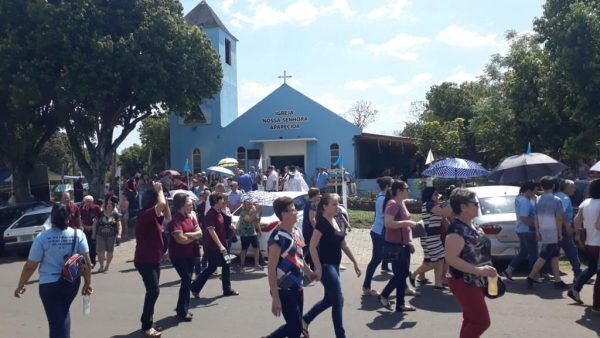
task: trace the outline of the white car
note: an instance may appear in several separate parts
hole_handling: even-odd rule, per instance
[[[291,197],[294,201],[295,207],[298,211],[297,218],[296,227],[302,234],[303,213],[304,207],[309,200],[307,192],[269,192],[258,191],[249,193],[253,199],[254,203],[262,207],[262,214],[260,224],[262,230],[258,240],[261,253],[264,258],[268,256],[267,251],[268,247],[267,243],[270,236],[277,224],[278,219],[274,212],[273,206],[273,202],[276,198],[284,196]],[[241,241],[238,236],[238,241],[231,244],[231,254],[239,255],[241,251]],[[233,212],[232,223],[237,224],[242,208],[241,207]],[[248,250],[247,255],[251,257],[255,249],[251,246]]]
[[[519,194],[519,187],[513,186],[500,185],[496,186],[469,187],[467,189],[476,193],[479,204],[478,216],[472,221],[475,225],[480,227],[491,240],[491,255],[493,260],[506,260],[511,259],[518,253],[520,245],[519,239],[516,233],[515,199]]]
[[[51,228],[50,217],[52,207],[44,207],[27,212],[20,217],[7,228],[4,233],[3,238],[6,250],[7,249],[15,248],[21,252],[24,252],[29,249],[35,237],[40,233]]]

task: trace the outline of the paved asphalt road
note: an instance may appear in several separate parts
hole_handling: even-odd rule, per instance
[[[162,337],[261,337],[283,323],[283,319],[270,315],[270,302],[265,271],[232,275],[233,287],[242,294],[237,297],[221,298],[220,281],[215,277],[208,282],[199,299],[191,301],[194,320],[189,323],[177,323],[173,310],[177,301],[178,277],[173,268],[166,265],[161,274],[161,293],[156,306],[155,319],[166,330]],[[585,286],[582,297],[588,306],[576,306],[568,299],[565,292],[556,291],[549,285],[541,285],[534,293],[526,289],[524,280],[522,276],[514,282],[508,282],[508,293],[500,299],[488,301],[493,324],[484,337],[600,337],[600,315],[591,313],[589,307],[592,295],[592,286]],[[343,288],[345,297],[344,318],[348,337],[457,337],[462,318],[460,309],[449,292],[439,292],[427,286],[419,288],[423,296],[406,298],[419,311],[403,315],[389,312],[379,306],[375,297],[362,297],[360,293],[362,278],[358,279],[350,269],[343,273]],[[82,315],[82,297],[77,297],[72,306],[72,338],[137,337],[144,290],[140,277],[130,261],[135,241],[130,241],[117,248],[117,258],[109,273],[93,275],[92,315],[88,318]],[[13,257],[0,259],[0,337],[47,337],[47,323],[35,283],[29,285],[23,299],[17,299],[12,296],[24,260]],[[363,267],[368,260],[370,241],[366,232],[356,230],[348,237]],[[333,338],[330,311],[326,311],[311,324],[311,338]],[[305,311],[321,297],[323,290],[321,284],[314,284],[305,288]],[[377,273],[372,287],[381,290],[389,276]],[[417,264],[420,259],[417,255],[413,262]],[[566,276],[564,281],[570,281],[571,276]]]

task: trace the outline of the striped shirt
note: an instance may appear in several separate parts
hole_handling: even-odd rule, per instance
[[[295,228],[292,234],[280,228],[276,228],[272,233],[268,241],[269,248],[273,245],[278,245],[281,251],[279,261],[277,265],[277,279],[278,289],[283,290],[298,290],[302,289],[304,272],[303,271],[304,265],[303,248],[305,245],[298,231]]]

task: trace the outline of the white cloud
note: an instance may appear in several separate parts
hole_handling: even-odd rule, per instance
[[[382,134],[387,135],[392,135],[394,131],[403,129],[406,122],[410,120],[410,115],[409,113],[411,101],[407,100],[400,103],[399,104],[383,105],[378,106],[379,114],[377,120],[366,128],[365,132]]]
[[[388,18],[396,19],[400,18],[401,14],[403,14],[406,7],[410,5],[410,0],[390,0],[383,6],[375,9],[370,12],[367,16],[367,18],[373,20],[373,19]]]
[[[221,8],[225,11],[227,12],[236,1],[237,0],[222,0]]]
[[[365,40],[361,38],[355,38],[351,40],[350,41],[350,45],[355,46],[360,46],[365,45]]]
[[[352,90],[361,91],[371,88],[373,85],[373,83],[369,81],[359,80],[353,80],[355,81],[350,81],[344,84],[344,88],[348,90]]]
[[[444,80],[447,82],[453,82],[459,84],[463,82],[470,81],[474,81],[478,79],[476,78],[482,74],[478,73],[469,73],[465,71],[460,67],[457,67],[454,72],[454,73],[449,76],[449,77]]]
[[[411,82],[411,83],[416,85],[420,84],[424,84],[429,83],[433,76],[431,73],[426,72],[424,73],[419,73],[412,77]]]
[[[394,86],[389,88],[389,92],[393,94],[403,95],[411,91],[412,89],[411,85],[403,84],[402,85]]]
[[[325,93],[315,99],[315,101],[337,114],[343,117],[346,113],[351,107],[354,101],[350,100],[344,99],[339,98],[334,95],[330,93]]]
[[[245,112],[276,89],[280,85],[276,83],[270,84],[262,84],[258,82],[254,81],[248,81],[242,83],[239,88],[239,103],[239,110],[238,114],[241,114]]]
[[[500,43],[496,40],[498,34],[492,33],[482,35],[478,33],[456,25],[450,25],[439,33],[436,38],[439,41],[451,46],[467,48],[475,48],[487,46],[495,46]]]
[[[340,14],[345,17],[350,17],[355,15],[356,13],[350,6],[346,0],[332,0],[330,4],[326,5],[316,5],[310,0],[298,0],[290,4],[282,10],[278,10],[270,6],[266,1],[258,0],[254,0],[249,3],[249,10],[251,14],[247,15],[240,12],[230,12],[232,18],[230,22],[236,27],[240,27],[244,24],[249,25],[254,29],[258,29],[268,26],[273,26],[285,23],[301,26],[306,26],[311,24],[316,21],[319,17]]]
[[[352,46],[365,48],[369,51],[378,56],[391,56],[402,60],[413,61],[419,58],[418,52],[422,46],[430,42],[430,39],[426,37],[415,36],[404,33],[400,33],[383,43],[379,44],[367,44],[363,39],[359,38],[352,39],[350,43]]]

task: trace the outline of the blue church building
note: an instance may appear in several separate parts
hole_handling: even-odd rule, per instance
[[[220,159],[227,157],[237,158],[240,169],[247,170],[252,166],[265,169],[269,164],[281,169],[286,165],[297,165],[310,174],[317,167],[331,168],[343,154],[343,167],[356,177],[367,178],[377,177],[386,168],[390,167],[399,172],[413,168],[416,147],[413,141],[405,138],[362,133],[360,128],[293,88],[285,82],[278,88],[247,111],[238,116],[237,99],[237,85],[236,38],[231,34],[206,1],[202,1],[184,17],[188,24],[200,26],[211,41],[213,48],[220,54],[223,71],[222,89],[218,95],[201,103],[196,111],[186,118],[170,115],[171,163],[172,168],[182,168],[188,160],[190,170],[195,173],[217,164]]]

